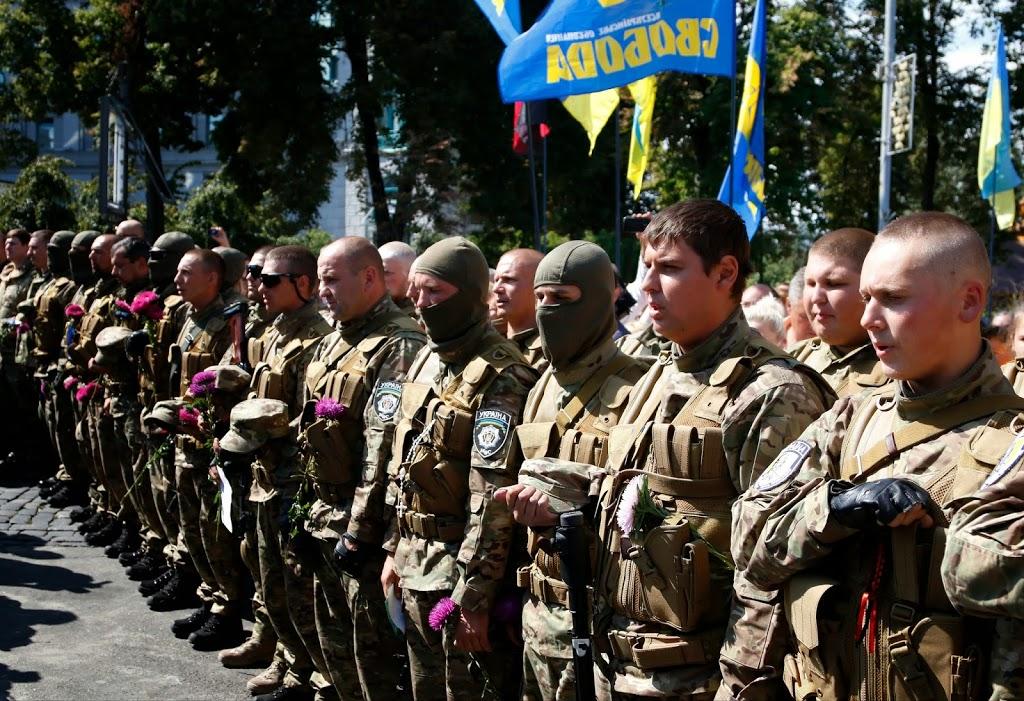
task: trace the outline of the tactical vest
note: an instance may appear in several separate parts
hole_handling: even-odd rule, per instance
[[[872,390],[885,385],[889,382],[889,378],[885,375],[880,363],[876,358],[870,372],[861,372],[854,369],[858,362],[850,362],[846,365],[847,371],[845,376],[834,388],[835,393],[841,398]],[[815,338],[803,342],[790,353],[800,362],[805,362],[825,343],[819,339]],[[827,379],[831,375],[823,375]],[[815,346],[816,342],[822,345]]]
[[[67,278],[56,278],[49,283],[39,296],[36,311],[36,318],[32,327],[34,346],[32,353],[40,367],[51,361],[55,358],[60,346],[63,317],[63,302],[74,285],[73,281]]]
[[[1003,365],[1001,369],[1004,375],[1013,386],[1015,392],[1019,395],[1024,396],[1024,359],[1017,359]]]
[[[595,620],[595,632],[606,633],[610,654],[643,670],[717,663],[729,613],[733,571],[718,559],[730,557],[731,505],[738,495],[728,469],[722,430],[726,406],[766,362],[782,359],[792,366],[793,360],[768,343],[751,338],[743,355],[724,360],[669,424],[653,421],[662,398],[653,391],[666,368],[665,356],[635,392],[646,401],[609,432],[609,464],[611,475],[602,487],[599,538],[602,543],[596,586],[604,603]],[[639,476],[653,498],[668,514],[659,525],[648,528],[638,543],[622,532],[616,518],[628,484]],[[671,633],[635,633],[610,627],[613,613],[637,622],[667,627]]]
[[[111,322],[110,315],[116,299],[113,291],[104,295],[95,297],[77,326],[78,333],[74,343],[69,349],[70,353],[77,363],[83,367],[87,367],[90,359],[95,355],[95,338],[102,329]]]
[[[333,399],[347,409],[339,420],[315,417],[316,399],[308,401],[304,407],[302,420],[303,430],[301,442],[308,460],[308,470],[318,497],[325,501],[334,502],[338,495],[328,493],[336,490],[338,485],[349,485],[359,477],[362,457],[364,423],[363,414],[371,388],[366,386],[367,365],[377,352],[389,339],[406,334],[421,335],[417,326],[407,315],[396,313],[382,316],[363,339],[353,346],[341,339],[325,358],[312,361],[307,369],[305,382],[308,396]]]
[[[199,372],[218,363],[219,357],[214,351],[214,347],[217,341],[217,335],[226,328],[227,322],[218,312],[207,321],[204,326],[193,331],[196,335],[192,338],[191,333],[182,338],[180,343],[175,343],[171,345],[168,356],[169,363],[180,368],[180,378],[178,390],[178,396],[184,396],[189,387],[192,378]]]
[[[260,361],[254,370],[251,385],[255,390],[256,397],[283,401],[291,406],[296,393],[291,378],[290,368],[299,361],[307,350],[321,341],[323,337],[319,336],[314,338],[293,338],[268,359]],[[261,350],[265,351],[269,344],[265,344]]]
[[[826,567],[791,578],[784,588],[785,608],[796,651],[785,658],[783,680],[795,699],[857,698],[866,701],[966,701],[977,698],[984,687],[986,623],[956,614],[943,589],[940,573],[947,523],[938,523],[934,528],[902,527],[865,535],[851,548],[843,548],[832,568]],[[960,426],[991,415],[986,425],[974,431],[948,469],[919,483],[943,509],[978,490],[1024,426],[1024,400],[1012,395],[989,395],[943,409],[928,417],[926,423],[911,423],[862,450],[863,439],[885,425],[884,412],[894,410],[895,385],[874,392],[855,410],[841,448],[840,478],[862,484],[872,474],[891,464],[904,450],[933,439]],[[830,569],[849,575],[845,582],[822,574]]]
[[[624,409],[632,386],[645,373],[644,366],[621,354],[593,374],[580,388],[567,405],[558,411],[555,422],[528,422],[516,428],[517,443],[524,459],[556,457],[562,460],[603,466],[607,457],[607,442],[609,433]],[[527,530],[527,548],[533,562],[517,570],[517,585],[545,603],[568,607],[567,586],[562,578],[560,558],[549,538],[532,529]],[[600,413],[591,413],[586,406],[598,396]],[[543,400],[543,393],[539,392],[529,401],[538,403]],[[525,414],[534,416],[535,410],[528,405]],[[596,555],[596,548],[592,548],[592,560]]]
[[[468,517],[466,506],[475,414],[482,396],[503,370],[523,362],[522,356],[501,339],[468,363],[463,370],[446,384],[438,397],[432,385],[406,381],[402,386],[401,409],[402,419],[397,426],[390,474],[398,480],[398,520],[403,537],[411,534],[447,542],[459,542],[463,538]],[[422,351],[407,376],[415,377],[432,354]],[[483,509],[483,495],[474,495],[470,508],[476,511]]]
[[[183,310],[184,298],[172,294],[163,299],[164,311],[162,318],[156,322],[152,338],[143,352],[142,375],[139,381],[145,393],[153,393],[155,402],[168,399],[172,389],[166,385],[170,372],[168,359],[171,345],[176,342],[179,330],[177,317]]]

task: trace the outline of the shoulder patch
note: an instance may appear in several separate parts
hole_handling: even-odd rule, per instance
[[[1002,457],[993,469],[981,487],[987,487],[1001,480],[1010,470],[1014,466],[1019,463],[1024,453],[1024,434],[1016,436]]]
[[[393,381],[379,381],[374,393],[373,402],[374,409],[378,417],[383,421],[387,422],[393,419],[401,405],[402,389],[402,383]]]
[[[798,439],[785,448],[759,477],[753,487],[760,491],[764,491],[773,489],[789,479],[795,474],[806,459],[813,447],[809,442]]]
[[[475,447],[483,458],[488,459],[499,453],[506,443],[511,432],[512,417],[509,413],[498,410],[477,410],[473,434]]]

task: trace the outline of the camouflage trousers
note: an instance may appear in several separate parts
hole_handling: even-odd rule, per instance
[[[255,504],[248,502],[248,508],[249,512],[243,523],[244,536],[240,545],[240,556],[252,579],[254,590],[251,604],[254,621],[250,639],[277,642],[277,635],[269,616],[264,599],[259,557],[257,526],[255,514]]]
[[[406,636],[414,701],[467,701],[479,699],[501,699],[511,697],[515,692],[502,684],[518,655],[514,655],[510,645],[492,633],[490,638],[493,651],[489,653],[465,653],[455,648],[455,626],[451,624],[444,626],[441,631],[434,631],[429,624],[429,613],[442,598],[451,596],[451,591],[420,592],[403,588],[402,598],[406,621]]]
[[[178,500],[176,484],[176,474],[174,461],[175,451],[174,435],[147,434],[146,439],[148,456],[145,464],[156,514],[160,525],[159,529],[163,536],[164,553],[169,560],[173,558],[175,548],[180,536]]]
[[[76,438],[77,415],[75,408],[74,390],[64,390],[63,382],[67,377],[67,373],[59,373],[50,396],[50,408],[56,447],[61,465],[58,471],[58,479],[83,484],[89,481],[80,444]]]
[[[556,603],[544,603],[531,594],[526,594],[522,613],[523,639],[523,670],[522,701],[575,701],[576,695],[575,671],[572,660],[572,619],[568,609]]]
[[[332,684],[342,701],[383,701],[404,699],[405,695],[400,689],[404,667],[405,647],[399,634],[390,623],[380,582],[380,574],[384,561],[384,550],[375,549],[378,554],[364,562],[358,577],[341,572],[335,566],[333,553],[336,540],[320,541],[320,557],[315,569],[314,584],[316,626],[327,669],[319,670]]]
[[[244,566],[236,537],[222,524],[218,486],[210,479],[208,470],[209,456],[204,450],[194,451],[179,445],[176,454],[176,473],[178,489],[179,525],[179,549],[174,557],[175,562],[191,561],[201,580],[198,594],[202,601],[211,605],[213,614],[233,614],[237,611],[246,594]]]
[[[312,573],[301,576],[296,571],[294,559],[288,551],[285,539],[289,527],[282,511],[285,501],[278,495],[266,501],[256,502],[256,513],[259,563],[264,602],[268,616],[281,644],[285,649],[290,668],[285,679],[286,686],[304,686],[317,683],[313,678],[315,666],[307,647],[307,641],[312,647],[312,641],[317,639],[312,593]]]

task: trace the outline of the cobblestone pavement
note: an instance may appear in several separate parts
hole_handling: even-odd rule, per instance
[[[77,532],[77,525],[70,522],[70,513],[75,507],[56,509],[40,498],[37,487],[18,486],[16,487],[0,487],[0,533],[8,537],[25,536],[38,538],[47,543],[60,546],[86,546],[83,536]]]

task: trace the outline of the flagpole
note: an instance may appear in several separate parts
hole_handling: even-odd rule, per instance
[[[541,226],[540,252],[546,252],[547,248],[547,214],[548,196],[547,192],[548,174],[548,154],[547,137],[541,138],[542,146],[542,186],[541,190],[542,196],[541,200],[542,204],[540,208]]]
[[[615,199],[614,216],[614,230],[615,234],[614,247],[615,262],[621,273],[622,269],[621,253],[622,235],[622,226],[621,207],[622,203],[621,182],[622,178],[621,165],[620,108],[617,104],[614,115],[614,133],[615,137],[614,168],[615,172],[614,183],[614,195]]]
[[[534,135],[529,102],[525,101],[522,106],[526,113],[528,140],[527,138],[530,191],[532,210],[532,217],[534,232],[534,247],[537,251],[541,250],[538,202],[536,187],[536,172],[534,158]]]
[[[732,155],[735,145],[737,126],[737,80],[736,76],[738,55],[736,21],[736,10],[734,5],[733,29],[734,37],[732,51],[732,71],[730,81],[731,98],[730,103],[730,136],[729,143],[730,165],[727,169],[727,175],[729,179],[728,188],[728,195],[730,207],[734,201],[734,174],[731,170]]]

